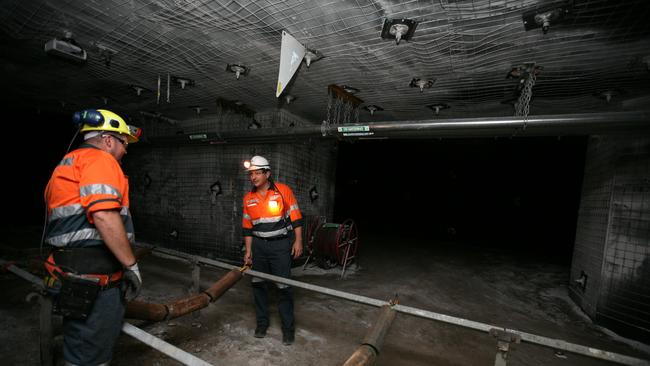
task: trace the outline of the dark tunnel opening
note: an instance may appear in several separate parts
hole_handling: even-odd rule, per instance
[[[334,221],[339,223],[350,217],[357,223],[362,242],[374,237],[410,238],[409,245],[429,245],[428,239],[499,248],[522,253],[540,253],[564,263],[570,263],[573,248],[585,157],[586,137],[520,137],[516,138],[480,139],[363,140],[339,144]],[[8,200],[13,212],[3,221],[3,226],[22,225],[42,226],[43,220],[43,191],[52,170],[64,154],[75,132],[68,114],[39,114],[33,111],[13,111],[10,118],[34,126],[28,144],[38,152],[29,155],[18,149],[5,147],[9,170],[15,177]]]
[[[340,144],[337,171],[335,223],[351,218],[358,224],[360,240],[374,238],[409,239],[409,245],[430,245],[429,239],[506,250],[515,254],[540,254],[554,262],[569,264],[572,256],[584,166],[587,137],[521,137],[491,139],[364,140]]]
[[[9,182],[11,193],[6,196],[12,209],[10,215],[3,220],[3,226],[25,225],[30,226],[42,226],[44,218],[44,191],[48,180],[53,170],[63,157],[75,134],[70,113],[41,113],[37,108],[26,110],[9,110],[8,120],[29,128],[22,132],[18,142],[11,144],[3,144],[6,167],[12,176]],[[79,138],[73,143],[73,148],[78,145]]]

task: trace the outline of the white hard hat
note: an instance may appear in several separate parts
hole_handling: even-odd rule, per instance
[[[251,171],[263,169],[269,169],[270,171],[270,165],[267,159],[261,156],[253,156],[250,161],[245,161],[244,163],[244,167],[245,167],[247,171]]]

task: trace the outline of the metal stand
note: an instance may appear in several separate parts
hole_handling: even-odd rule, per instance
[[[507,366],[507,359],[509,348],[511,343],[521,343],[521,336],[517,334],[496,328],[492,328],[488,333],[497,339],[497,352],[494,365],[497,366]]]
[[[308,264],[312,257],[312,254],[311,251],[307,258],[304,264],[303,265],[302,270],[304,271],[306,268]]]
[[[198,261],[192,260],[190,264],[192,268],[192,283],[190,287],[190,295],[196,294],[200,292],[200,266]],[[193,319],[198,319],[201,315],[200,310],[197,310],[192,313]]]
[[[53,325],[52,322],[52,310],[53,306],[52,297],[47,295],[39,294],[38,299],[40,306],[39,323],[40,327],[39,332],[40,362],[41,366],[53,366],[55,362],[54,357]]]
[[[350,263],[356,259],[356,250],[358,243],[358,238],[355,225],[352,220],[348,219],[341,225],[344,231],[342,237],[343,237],[339,245],[339,250],[345,246],[345,251],[342,260],[341,259],[342,269],[340,279],[344,278],[346,268]]]

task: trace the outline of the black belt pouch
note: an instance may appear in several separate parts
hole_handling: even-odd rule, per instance
[[[60,278],[62,285],[59,293],[54,303],[54,313],[73,319],[84,320],[88,317],[91,312],[96,299],[100,291],[100,287],[96,281],[91,280],[68,274]]]

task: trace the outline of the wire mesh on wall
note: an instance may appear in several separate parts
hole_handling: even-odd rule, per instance
[[[635,333],[629,329],[636,329],[637,334],[646,338],[650,335],[650,299],[648,295],[650,286],[650,219],[650,154],[646,138],[645,143],[636,144],[642,147],[619,157],[613,187],[608,233],[604,256],[602,291],[602,301],[599,302],[598,315],[608,321],[626,325],[625,333]],[[632,147],[636,145],[627,143]]]
[[[130,178],[131,192],[131,206],[138,240],[190,253],[237,262],[242,259],[242,237],[241,220],[243,195],[252,187],[241,162],[255,155],[262,155],[270,159],[273,174],[276,179],[291,186],[297,199],[302,212],[306,215],[317,215],[332,216],[334,193],[334,166],[336,157],[331,141],[305,141],[301,143],[250,145],[201,145],[185,146],[161,145],[154,147],[144,144],[135,148],[124,161],[125,169]],[[207,128],[217,124],[237,123],[225,115],[225,121],[206,118],[180,123],[176,128]],[[263,123],[284,124],[304,123],[300,119],[280,111],[276,116],[263,116]],[[309,189],[314,186],[319,186],[320,198],[316,201],[310,200]]]

